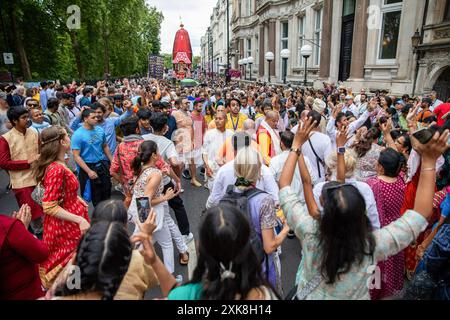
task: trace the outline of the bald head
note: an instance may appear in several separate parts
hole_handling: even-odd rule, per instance
[[[273,129],[277,129],[278,124],[279,120],[279,113],[271,110],[271,111],[268,112],[267,111],[265,120],[268,125]]]
[[[250,130],[254,130],[255,128],[255,122],[251,119],[246,119],[243,124],[244,131]]]

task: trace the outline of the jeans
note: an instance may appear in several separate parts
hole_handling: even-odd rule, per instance
[[[87,166],[92,170],[96,172],[99,178],[90,181],[91,185],[91,192],[92,202],[94,207],[101,202],[105,200],[109,200],[111,197],[111,187],[112,189],[111,178],[109,172],[109,162],[105,161],[103,161],[96,163],[87,163]],[[78,176],[80,184],[80,191],[83,196],[83,194],[85,189],[86,183],[89,178],[88,174],[80,168]]]

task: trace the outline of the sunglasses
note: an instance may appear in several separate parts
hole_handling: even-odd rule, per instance
[[[32,104],[27,104],[28,107],[34,108],[39,107],[39,104],[31,103]]]

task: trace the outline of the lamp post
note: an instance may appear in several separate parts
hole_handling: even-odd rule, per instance
[[[307,84],[307,62],[308,58],[312,55],[313,50],[311,46],[307,44],[307,45],[302,46],[301,50],[300,51],[301,55],[304,57],[305,61],[304,82],[304,85],[306,88]]]
[[[287,70],[287,61],[290,55],[290,53],[289,49],[283,49],[282,51],[281,49],[280,55],[283,60],[283,83],[286,84]]]
[[[419,69],[419,57],[418,48],[420,44],[421,40],[421,33],[420,35],[418,28],[412,37],[411,40],[414,55],[417,55],[416,62],[416,66],[415,71],[413,84],[412,97],[414,97],[415,93],[416,86],[417,82],[417,78]]]
[[[250,81],[252,81],[252,65],[254,62],[254,58],[251,56],[247,58],[247,63],[249,64],[250,70]]]
[[[270,84],[270,71],[271,71],[270,69],[271,63],[274,59],[274,55],[273,52],[269,52],[271,51],[267,52],[266,51],[265,58],[268,62],[269,66],[268,75],[268,81]]]
[[[244,65],[244,73],[245,75],[244,80],[247,80],[247,71],[246,67],[248,63],[248,59],[247,58],[243,58],[242,61],[242,65]]]

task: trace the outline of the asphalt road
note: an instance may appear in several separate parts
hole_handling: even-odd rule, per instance
[[[188,281],[189,277],[195,267],[196,262],[195,245],[198,238],[198,231],[201,220],[201,214],[207,199],[209,191],[203,187],[199,188],[191,186],[188,180],[183,179],[183,184],[184,192],[181,196],[184,202],[188,215],[191,231],[194,235],[195,241],[190,242],[189,246],[190,258],[190,262],[188,266],[181,266],[178,262],[178,253],[175,254],[175,275],[182,274],[184,282]],[[286,239],[282,246],[281,262],[282,270],[282,276],[284,295],[286,295],[293,286],[296,272],[298,267],[301,256],[300,244],[296,238],[294,239]],[[14,210],[18,210],[18,206],[13,193],[7,189],[9,178],[3,170],[0,170],[0,214],[10,215]],[[151,298],[160,296],[159,288],[147,292],[146,298]],[[121,199],[121,195],[117,192],[113,191],[113,198]],[[162,254],[156,244],[156,250],[162,258]],[[93,209],[91,205],[89,212],[91,213]],[[175,222],[176,220],[172,212],[171,212]],[[201,181],[200,175],[197,180]]]

